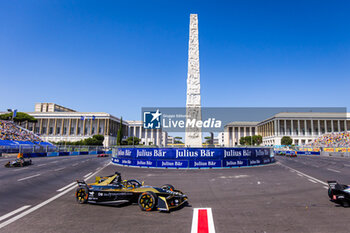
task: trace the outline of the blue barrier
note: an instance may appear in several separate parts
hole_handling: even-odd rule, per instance
[[[59,152],[49,152],[48,154],[47,152],[47,157],[59,156]]]
[[[95,155],[104,153],[109,154],[111,154],[111,151],[103,152],[105,151],[75,151],[73,152],[54,152],[36,153],[24,153],[23,156],[24,158],[39,157],[50,157],[59,156],[84,155]]]
[[[121,165],[143,167],[172,168],[213,168],[236,167],[253,166],[267,164],[275,162],[273,155],[271,155],[271,148],[118,148],[112,160],[113,163]]]
[[[314,151],[297,151],[296,150],[297,155],[320,155],[320,154],[319,150],[318,152]],[[275,155],[279,155],[280,154],[285,155],[289,155],[295,152],[295,151],[280,151],[276,150],[275,152],[274,150]]]

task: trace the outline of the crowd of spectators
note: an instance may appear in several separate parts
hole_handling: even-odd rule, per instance
[[[0,140],[22,141],[38,142],[42,142],[41,138],[29,131],[20,127],[13,123],[9,121],[0,120]]]
[[[346,132],[338,132],[325,134],[321,136],[314,140],[311,144],[314,147],[350,147],[350,132],[344,131]]]

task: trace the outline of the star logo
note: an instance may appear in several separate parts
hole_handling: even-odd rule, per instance
[[[143,116],[144,128],[147,129],[157,129],[161,128],[161,118],[162,112],[161,114],[158,108],[156,111],[145,111],[143,112]]]
[[[153,122],[155,120],[159,121],[159,117],[161,116],[161,113],[159,113],[159,109],[156,109],[158,110],[154,113],[152,113],[153,118],[152,118],[151,122]]]

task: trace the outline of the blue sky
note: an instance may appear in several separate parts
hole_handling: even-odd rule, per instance
[[[15,107],[21,111],[33,111],[35,102],[52,102],[81,111],[103,111],[128,120],[140,120],[141,107],[184,107],[186,100],[186,85],[189,13],[199,14],[199,32],[202,105],[208,107],[342,107],[350,108],[350,1],[171,1],[43,1],[10,1],[0,0],[0,111]]]

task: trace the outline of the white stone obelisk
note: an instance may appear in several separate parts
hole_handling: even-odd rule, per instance
[[[202,137],[201,128],[192,125],[194,124],[188,125],[189,120],[191,123],[201,121],[201,107],[200,84],[199,56],[198,24],[198,14],[191,14],[190,17],[189,42],[188,57],[188,63],[187,86],[187,90],[186,113],[186,124],[185,143],[186,147],[202,147]]]

